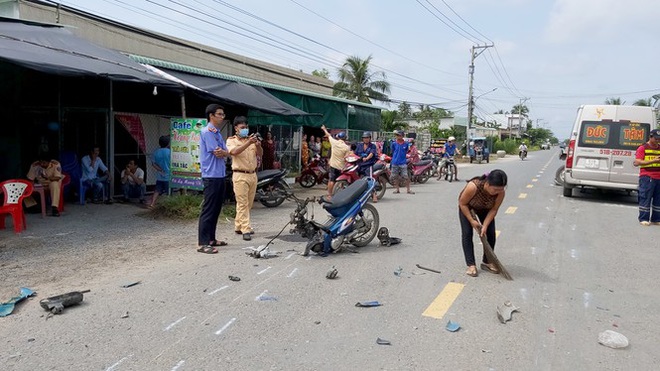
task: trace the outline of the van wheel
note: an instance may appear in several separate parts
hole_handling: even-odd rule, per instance
[[[573,189],[565,186],[564,185],[563,192],[563,196],[566,197],[572,197]]]

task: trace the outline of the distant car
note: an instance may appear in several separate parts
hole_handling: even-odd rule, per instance
[[[545,143],[541,144],[540,148],[543,150],[550,150],[551,148],[551,144],[549,143]]]

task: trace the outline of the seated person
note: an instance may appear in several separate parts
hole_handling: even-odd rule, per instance
[[[146,187],[144,180],[144,171],[136,165],[135,160],[130,160],[126,167],[121,174],[121,180],[124,199],[127,200],[132,197],[138,197],[140,203],[146,203],[145,199]]]
[[[93,147],[88,155],[81,159],[82,169],[82,174],[81,179],[88,188],[92,188],[93,192],[93,203],[102,203],[103,201],[107,204],[113,204],[110,198],[109,187],[112,177],[110,172],[99,156],[100,152],[99,147]],[[98,172],[99,169],[104,172],[103,176],[99,177]],[[104,201],[102,198],[102,192],[107,197]]]
[[[52,216],[56,217],[60,216],[58,208],[61,202],[60,197],[63,177],[61,170],[61,164],[56,160],[47,161],[45,160],[39,160],[32,163],[32,164],[27,175],[27,178],[36,184],[40,184],[50,193]]]

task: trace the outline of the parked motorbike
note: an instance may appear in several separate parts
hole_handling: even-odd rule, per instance
[[[297,207],[291,215],[291,224],[295,225],[291,231],[309,239],[304,252],[302,256],[307,256],[311,251],[323,256],[333,252],[337,252],[345,248],[348,243],[358,247],[367,246],[375,237],[379,228],[379,215],[375,207],[367,202],[371,198],[377,183],[373,178],[366,177],[357,180],[346,188],[337,192],[329,202],[322,196],[318,201],[330,215],[329,219],[322,223],[315,221],[312,214],[311,219],[307,219],[307,207],[310,202],[316,201],[315,197],[301,200],[292,195],[293,199],[297,202]]]
[[[308,166],[304,168],[300,175],[294,180],[299,183],[302,187],[306,188],[310,188],[316,185],[321,183],[326,184],[328,183],[329,174],[326,161],[319,156],[317,154],[312,161]]]
[[[255,200],[270,208],[280,206],[284,201],[284,200],[292,194],[292,190],[284,178],[288,172],[288,170],[266,170],[257,172],[258,181]]]
[[[431,172],[431,177],[433,177],[438,176],[439,164],[441,158],[439,155],[432,153],[427,149],[421,159],[424,160],[430,160],[432,161]]]
[[[450,182],[453,180],[457,180],[457,169],[455,163],[454,156],[449,156],[451,157],[446,158],[445,163],[439,171],[440,173],[438,180],[442,179],[443,177]]]
[[[360,159],[357,155],[350,153],[345,159],[346,163],[339,177],[335,181],[332,192],[333,196],[340,190],[346,188],[362,177],[358,171],[360,167]],[[375,190],[377,199],[380,200],[385,195],[387,186],[387,179],[384,174],[384,170],[378,165],[378,172],[372,168],[370,177],[376,180]],[[377,163],[373,166],[376,167]]]
[[[408,162],[408,172],[412,183],[418,183],[422,184],[427,182],[430,177],[432,176],[433,170],[432,171],[433,161],[431,160],[422,160],[416,163]]]

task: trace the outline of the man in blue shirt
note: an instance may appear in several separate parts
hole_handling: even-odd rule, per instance
[[[160,148],[153,153],[152,161],[152,165],[156,170],[156,187],[149,208],[153,208],[155,206],[158,196],[169,192],[171,152],[170,147],[170,136],[164,136],[159,137],[159,144]]]
[[[407,158],[406,156],[409,150],[409,143],[403,139],[404,132],[401,130],[396,130],[395,133],[396,138],[391,145],[392,150],[391,169],[391,174],[395,189],[394,193],[397,194],[399,193],[400,182],[399,178],[403,178],[406,182],[406,189],[408,194],[415,194],[410,189],[410,179],[408,172]]]
[[[99,156],[100,152],[99,147],[93,147],[88,155],[82,158],[81,162],[82,166],[82,173],[81,178],[87,188],[92,188],[93,192],[93,203],[100,203],[105,201],[106,204],[112,204],[109,192],[109,186],[112,179],[111,174]],[[99,169],[104,172],[105,175],[99,177],[98,174]],[[104,201],[102,196],[106,198]]]
[[[365,131],[362,135],[362,143],[357,145],[354,152],[361,160],[358,172],[362,175],[369,175],[369,169],[376,163],[378,154],[377,148],[375,144],[371,142],[371,133]]]
[[[444,152],[441,161],[439,165],[439,169],[442,169],[446,164],[448,158],[452,158],[457,154],[461,154],[455,143],[455,137],[450,136],[444,146]],[[455,171],[454,176],[455,180],[458,180],[457,173],[457,166],[453,166]],[[440,180],[440,177],[437,179]]]
[[[208,124],[200,133],[200,160],[204,199],[202,205],[199,221],[198,234],[198,252],[213,254],[218,252],[216,247],[228,245],[225,241],[218,241],[215,236],[218,219],[224,198],[226,169],[225,158],[229,156],[225,141],[220,132],[225,117],[224,108],[217,104],[209,104],[205,111]]]

